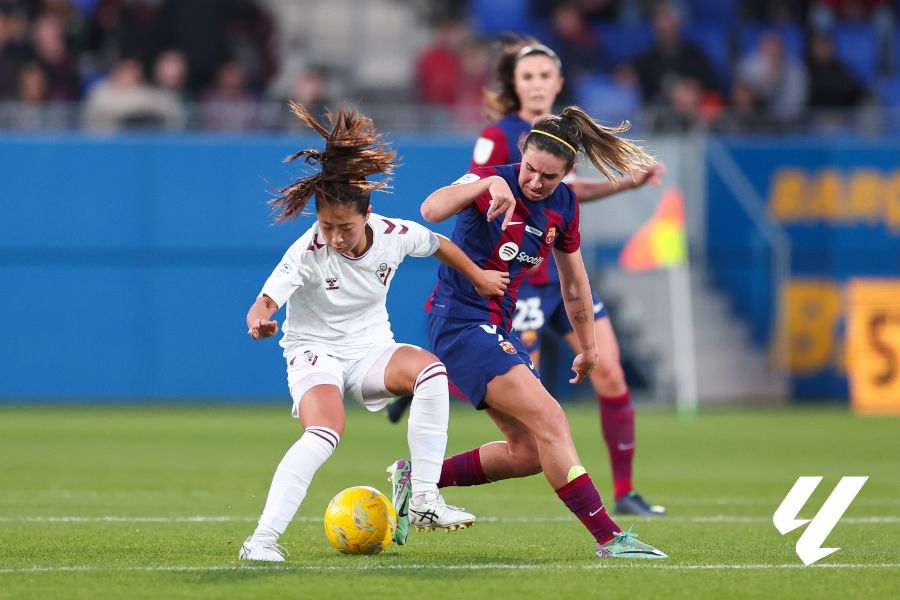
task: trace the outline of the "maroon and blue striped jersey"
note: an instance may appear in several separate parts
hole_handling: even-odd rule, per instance
[[[468,183],[498,174],[507,182],[516,200],[516,207],[506,230],[501,230],[502,214],[490,222],[485,221],[491,198],[486,192],[458,213],[451,239],[481,268],[509,272],[510,284],[504,296],[488,300],[480,297],[472,284],[459,273],[443,264],[439,268],[439,280],[427,307],[433,314],[450,319],[488,320],[509,330],[518,292],[518,287],[531,269],[547,260],[552,247],[569,254],[580,249],[579,216],[578,204],[572,190],[564,183],[560,183],[550,196],[540,202],[525,199],[518,184],[519,164],[474,169],[456,183]]]
[[[521,162],[522,158],[519,143],[521,137],[531,131],[531,124],[516,113],[512,113],[485,127],[475,144],[470,165],[470,170],[480,167],[486,167]],[[559,286],[559,275],[552,255],[539,266],[531,271],[527,278],[529,284],[536,286]],[[567,184],[575,180],[574,168],[564,180]]]

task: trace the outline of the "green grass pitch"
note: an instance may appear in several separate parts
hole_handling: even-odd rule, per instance
[[[597,561],[592,539],[556,497],[542,477],[444,491],[448,501],[470,509],[482,519],[474,528],[450,533],[410,533],[410,543],[374,557],[340,556],[325,541],[321,520],[328,498],[349,485],[367,484],[387,492],[384,469],[391,460],[406,455],[405,426],[390,426],[383,415],[350,409],[346,434],[334,456],[320,471],[301,510],[282,541],[291,556],[283,566],[238,564],[236,557],[240,543],[253,528],[276,464],[301,431],[284,406],[249,407],[1,408],[0,419],[0,598],[420,598],[823,598],[869,598],[879,600],[900,596],[900,419],[857,418],[839,409],[709,411],[689,420],[638,406],[637,487],[652,501],[668,505],[668,518],[620,518],[619,523],[671,554],[667,561]],[[842,475],[866,475],[871,477],[825,543],[841,550],[806,568],[793,550],[802,528],[781,537],[772,524],[771,516],[799,475],[824,475],[824,480],[800,515],[812,518]],[[610,493],[609,470],[594,405],[580,404],[567,407],[580,456],[606,499]],[[448,454],[497,438],[488,418],[461,405],[453,405]]]

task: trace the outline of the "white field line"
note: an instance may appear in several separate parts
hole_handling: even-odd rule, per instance
[[[847,563],[816,564],[805,566],[799,563],[779,564],[718,564],[674,565],[651,561],[626,563],[602,561],[596,561],[577,565],[515,564],[508,563],[458,564],[449,565],[429,564],[393,564],[373,565],[369,564],[347,565],[251,565],[229,566],[222,565],[200,566],[171,565],[165,566],[37,566],[14,568],[0,568],[0,575],[9,574],[74,572],[228,572],[253,571],[298,572],[339,572],[421,570],[444,571],[525,570],[552,570],[575,571],[609,569],[632,570],[642,569],[685,571],[748,570],[840,569],[900,569],[900,563],[853,564]]]
[[[680,497],[672,497],[658,498],[654,497],[654,501],[664,504],[681,505],[753,505],[751,506],[770,505],[775,507],[781,502],[781,498],[777,499],[761,497],[700,497],[696,498]],[[856,505],[879,506],[900,506],[900,499],[894,499],[886,498],[878,499],[856,498],[853,504]]]
[[[24,516],[20,517],[0,517],[0,523],[24,522],[45,523],[229,523],[233,522],[244,523],[256,522],[257,517],[225,516],[182,516],[164,517],[142,516]],[[618,516],[620,521],[631,521],[677,523],[766,523],[771,522],[771,517],[750,516],[713,515],[688,517],[668,516],[664,517],[630,516]],[[507,517],[485,516],[476,517],[479,523],[551,523],[572,521],[574,517],[567,515],[554,516]],[[900,517],[896,516],[844,517],[839,522],[850,524],[900,524]],[[322,518],[305,516],[294,517],[295,522],[322,523]]]

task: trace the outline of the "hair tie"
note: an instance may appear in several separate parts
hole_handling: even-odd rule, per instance
[[[541,130],[532,129],[530,133],[537,133],[554,139],[558,141],[567,147],[575,154],[577,154],[577,149],[569,143],[563,139],[557,136]]]

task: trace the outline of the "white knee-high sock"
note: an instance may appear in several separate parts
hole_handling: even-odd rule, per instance
[[[287,452],[276,469],[263,512],[254,535],[279,538],[284,532],[296,513],[305,496],[314,475],[319,468],[332,454],[340,439],[339,433],[326,427],[313,426],[306,428],[302,436]]]
[[[449,404],[448,381],[444,364],[436,361],[421,371],[416,380],[413,391],[413,396],[408,423],[408,442],[412,460],[411,483],[413,496],[428,492],[436,492],[447,444],[447,431],[449,415]]]

